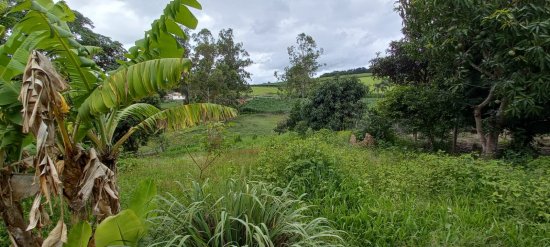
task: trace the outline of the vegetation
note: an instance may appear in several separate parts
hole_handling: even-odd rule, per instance
[[[297,102],[293,108],[288,119],[279,126],[276,130],[280,132],[287,130],[295,130],[303,133],[309,128],[316,130],[323,129],[342,130],[350,128],[355,124],[356,120],[360,119],[362,114],[364,105],[361,99],[366,96],[368,89],[355,78],[342,78],[336,77],[335,79],[321,84],[312,92],[306,100]]]
[[[353,75],[369,73],[371,72],[370,70],[364,67],[360,67],[360,68],[351,69],[343,71],[336,71],[325,73],[320,76],[320,78],[327,77],[339,76],[348,75]]]
[[[233,109],[214,104],[195,104],[162,110],[145,103],[131,104],[136,101],[155,93],[160,89],[173,87],[180,81],[182,74],[189,70],[189,61],[180,57],[184,49],[174,41],[182,37],[181,28],[171,30],[155,28],[160,25],[181,24],[194,29],[197,20],[191,16],[183,16],[178,13],[189,11],[187,6],[200,8],[197,2],[187,2],[186,6],[178,1],[172,2],[166,7],[165,15],[153,23],[154,28],[146,33],[145,38],[129,50],[129,60],[112,73],[106,74],[89,58],[94,48],[82,46],[74,39],[66,22],[74,20],[74,15],[64,2],[38,1],[26,1],[12,7],[12,12],[23,11],[26,16],[14,25],[11,34],[0,48],[0,83],[3,102],[1,110],[2,130],[4,134],[0,148],[0,164],[3,168],[1,184],[3,199],[0,204],[2,215],[14,245],[23,246],[56,246],[66,243],[67,227],[64,221],[65,209],[62,202],[67,201],[68,213],[73,219],[85,222],[91,220],[92,215],[88,208],[92,209],[95,221],[99,222],[120,211],[119,195],[116,183],[117,160],[122,144],[139,129],[150,129],[162,128],[175,129],[189,127],[207,120],[223,120],[237,115]],[[47,215],[42,208],[42,201],[50,206],[50,215],[53,211],[53,200],[59,201],[55,211],[61,216],[45,240],[37,230],[47,226]],[[129,117],[139,118],[139,123],[132,127],[119,139],[114,139],[115,130],[121,120]],[[21,200],[31,196],[35,196],[29,215],[29,224],[25,220]],[[12,178],[14,171],[37,174],[29,180],[23,175],[20,182]],[[34,142],[36,147],[23,157],[23,147]],[[44,49],[55,63],[50,62],[49,58],[34,49]],[[159,44],[159,37],[174,43]],[[39,182],[36,188],[30,184],[35,180]],[[56,69],[63,71],[62,76]],[[18,119],[15,114],[21,114]]]
[[[520,2],[498,1],[465,1],[459,4],[452,2],[399,0],[398,9],[404,21],[404,33],[406,38],[402,41],[391,43],[389,58],[374,59],[373,71],[375,75],[386,76],[395,84],[421,85],[439,89],[456,94],[444,104],[450,108],[460,107],[462,113],[468,113],[470,119],[475,120],[468,124],[476,129],[483,155],[494,158],[498,153],[500,135],[505,129],[513,133],[515,147],[531,148],[534,135],[548,133],[547,127],[534,127],[539,125],[548,126],[547,110],[549,99],[545,89],[548,85],[549,72],[548,67],[548,36],[545,31],[538,31],[540,26],[548,25],[549,10],[547,1],[524,1]],[[440,30],[447,30],[444,34]]]
[[[249,87],[247,67],[252,63],[242,44],[234,41],[233,29],[223,29],[216,38],[206,29],[190,35],[198,22],[188,8],[202,8],[195,0],[173,0],[136,45],[125,51],[119,43],[92,31],[93,22],[68,7],[65,2],[24,0],[0,3],[2,38],[0,42],[0,211],[4,223],[0,227],[0,245],[29,246],[455,246],[550,246],[550,158],[534,151],[536,145],[548,145],[548,90],[550,3],[540,0],[518,1],[475,1],[399,0],[396,7],[404,22],[404,39],[390,43],[386,56],[374,58],[367,74],[365,68],[336,71],[314,79],[323,50],[306,34],[298,35],[296,45],[288,48],[290,63],[278,77],[279,82]],[[161,102],[158,94],[177,89],[186,95],[187,102]],[[202,101],[234,105],[242,114],[237,116],[236,109]]]
[[[340,246],[342,240],[337,231],[328,226],[326,219],[320,218],[312,218],[304,214],[308,209],[301,200],[297,199],[286,189],[274,188],[262,183],[253,183],[230,181],[223,185],[222,191],[215,191],[221,188],[214,188],[215,192],[211,192],[212,186],[193,184],[192,189],[184,191],[183,198],[172,196],[160,198],[160,210],[156,211],[157,216],[151,219],[155,229],[151,235],[151,242],[163,246],[224,246],[228,245],[239,246],[290,246],[294,245],[305,246]]]
[[[275,75],[279,81],[286,82],[279,87],[288,97],[295,97],[303,98],[307,96],[315,84],[314,76],[317,71],[322,65],[318,62],[318,58],[322,55],[324,49],[318,49],[315,40],[311,36],[301,33],[296,37],[296,45],[287,48],[290,62],[290,66],[285,67],[284,72],[279,74],[276,70]]]
[[[294,100],[282,99],[278,97],[255,97],[244,104],[240,108],[241,113],[285,113],[289,112],[293,105]]]
[[[217,39],[214,38],[211,32],[207,29],[203,29],[191,36],[194,42],[190,56],[195,67],[192,68],[190,76],[183,87],[183,90],[188,102],[213,102],[232,106],[236,106],[244,93],[250,92],[250,88],[247,82],[251,74],[244,69],[253,63],[248,54],[243,48],[243,44],[234,42],[233,29],[225,29],[220,31]]]

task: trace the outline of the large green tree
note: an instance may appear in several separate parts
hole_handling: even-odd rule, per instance
[[[317,47],[317,44],[311,36],[301,33],[296,37],[296,44],[287,48],[290,64],[289,66],[285,67],[282,73],[275,72],[275,76],[279,81],[283,82],[281,88],[287,96],[305,98],[315,85],[316,80],[313,78],[318,70],[322,65],[318,60],[323,53],[323,49]]]
[[[184,88],[191,101],[202,101],[219,103],[227,105],[236,105],[243,94],[250,91],[250,87],[247,82],[251,75],[246,69],[252,62],[247,51],[243,47],[242,43],[235,42],[232,29],[224,29],[219,32],[217,40],[208,29],[202,29],[197,33],[192,35],[194,43],[193,49],[191,55],[192,60],[195,65],[191,75],[188,79],[188,87]]]
[[[550,87],[550,2],[543,0],[512,1],[504,0],[475,0],[453,1],[422,0],[418,1],[400,0],[397,8],[403,18],[405,39],[414,48],[411,53],[416,56],[425,58],[429,62],[428,69],[432,74],[432,83],[447,90],[461,94],[469,105],[484,155],[491,157],[497,153],[499,135],[504,129],[512,127],[512,123],[527,119],[549,123],[547,111],[550,98],[548,91]],[[532,131],[527,138],[532,138]]]

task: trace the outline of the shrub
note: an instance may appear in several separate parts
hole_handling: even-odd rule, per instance
[[[284,127],[280,126],[278,129],[285,129],[293,130],[299,126],[300,122],[315,130],[319,130],[324,128],[334,130],[342,130],[351,128],[360,117],[363,111],[364,103],[360,100],[366,96],[368,89],[356,78],[341,78],[337,77],[329,81],[323,83],[315,89],[307,99],[302,102],[298,102],[292,109]]]
[[[339,236],[339,232],[329,227],[326,218],[312,218],[304,214],[308,208],[300,199],[296,199],[287,189],[275,188],[262,183],[229,181],[220,193],[210,192],[211,187],[194,183],[192,191],[186,191],[183,198],[178,198],[170,195],[159,199],[159,210],[155,213],[159,215],[151,220],[154,225],[149,241],[154,242],[153,246],[312,246],[342,246],[343,239]]]
[[[363,118],[359,121],[355,131],[356,136],[361,139],[368,133],[374,137],[378,141],[386,141],[390,142],[394,141],[395,135],[392,124],[393,124],[391,119],[382,115],[377,109],[373,108],[367,111],[363,116]]]
[[[342,179],[342,174],[336,166],[336,157],[332,154],[331,147],[322,139],[321,135],[314,135],[312,137],[304,139],[293,139],[286,141],[282,139],[272,141],[260,156],[258,168],[258,176],[262,179],[274,183],[278,186],[284,187],[288,185],[293,192],[299,194],[305,193],[308,199],[327,196],[341,185]]]

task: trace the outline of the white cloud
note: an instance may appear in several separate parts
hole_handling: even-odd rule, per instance
[[[247,0],[222,1],[218,0],[199,0],[203,6],[203,11],[193,10],[199,21],[199,28],[208,28],[215,34],[224,28],[233,28],[236,40],[244,43],[244,47],[250,54],[255,64],[248,69],[253,75],[253,83],[274,81],[273,72],[282,69],[288,62],[286,48],[294,43],[297,34],[304,32],[312,36],[325,51],[320,61],[327,64],[322,70],[346,69],[368,65],[369,60],[373,58],[378,51],[383,52],[390,41],[400,38],[401,19],[393,10],[393,0],[271,0],[267,1]],[[160,15],[168,0],[67,0],[70,7],[78,10],[93,21],[97,32],[111,37],[128,47],[143,36],[143,32],[149,28],[150,23]]]

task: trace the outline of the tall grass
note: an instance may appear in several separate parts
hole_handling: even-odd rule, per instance
[[[152,218],[153,228],[150,241],[153,246],[312,246],[342,246],[343,241],[338,232],[330,227],[326,219],[309,217],[306,213],[309,209],[299,198],[295,198],[288,190],[269,186],[263,183],[230,180],[223,186],[212,186],[193,183],[193,189],[184,191],[183,196],[179,197],[171,195],[159,198],[159,209],[156,213],[156,217]]]

